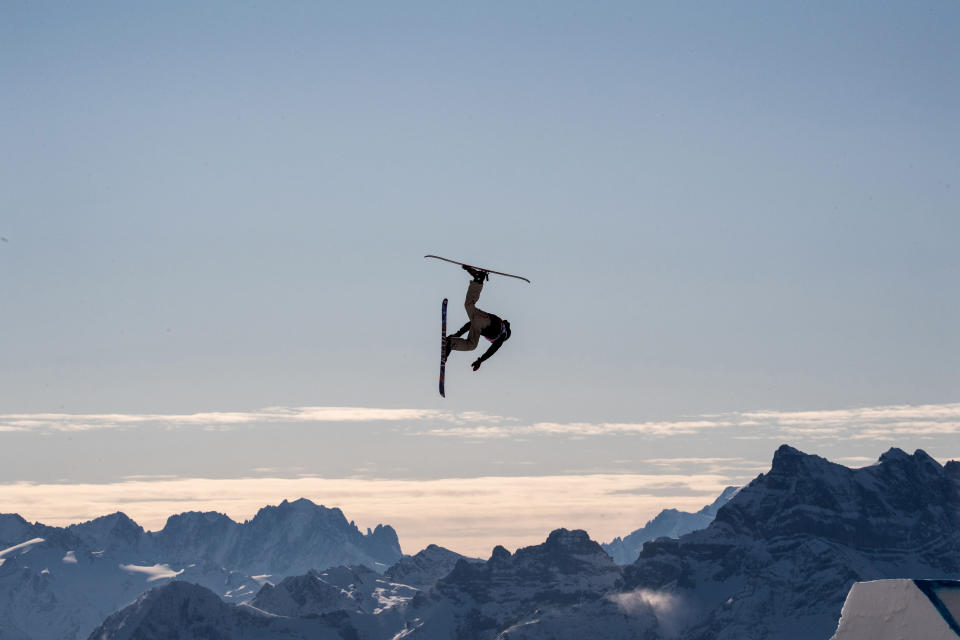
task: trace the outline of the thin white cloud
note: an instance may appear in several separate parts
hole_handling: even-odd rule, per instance
[[[713,414],[677,420],[615,423],[611,422],[539,422],[531,424],[506,424],[478,419],[467,425],[464,421],[428,425],[410,435],[462,438],[472,440],[542,436],[562,436],[572,438],[621,435],[631,435],[659,438],[693,435],[713,430],[724,430],[731,439],[750,440],[788,440],[809,441],[832,439],[852,440],[865,439],[897,439],[910,436],[931,438],[960,434],[960,402],[935,405],[897,405],[834,410],[804,411],[756,411]]]
[[[746,419],[762,425],[788,437],[812,440],[821,439],[892,439],[907,436],[942,436],[960,433],[960,403],[919,405],[894,405],[848,409],[786,412],[782,411],[757,411],[740,414]]]
[[[685,464],[711,464],[735,462],[743,461],[743,458],[735,457],[676,457],[672,458],[651,458],[643,459],[643,462],[663,466],[671,466]]]
[[[572,423],[541,422],[530,425],[506,426],[496,426],[486,425],[449,427],[441,426],[417,432],[411,435],[467,438],[476,439],[499,438],[512,438],[531,435],[553,435],[579,437],[625,434],[656,436],[687,435],[706,430],[730,425],[731,423],[705,420],[671,422],[605,423],[576,422]]]
[[[478,414],[465,414],[465,419],[451,413],[427,409],[389,409],[377,408],[304,406],[300,407],[271,407],[249,412],[202,412],[186,414],[157,414],[153,413],[133,414],[108,413],[94,414],[43,413],[29,414],[0,414],[0,431],[53,431],[70,432],[148,426],[182,427],[193,426],[216,430],[247,424],[264,423],[355,422],[406,421],[434,420],[439,419],[472,421],[478,419]]]
[[[470,411],[463,412],[450,416],[450,420],[456,424],[462,424],[482,422],[496,424],[500,424],[506,422],[517,422],[516,418],[502,416],[489,414],[483,412]]]
[[[209,430],[227,430],[247,425],[291,423],[406,423],[409,435],[456,438],[477,442],[496,438],[567,437],[572,439],[608,436],[635,436],[658,438],[694,435],[709,431],[721,430],[732,439],[816,441],[830,439],[854,440],[865,439],[893,440],[911,436],[929,438],[960,434],[960,403],[920,405],[896,405],[833,410],[799,411],[773,411],[767,410],[704,415],[674,420],[627,422],[537,422],[525,424],[515,418],[478,412],[454,412],[429,409],[392,409],[361,407],[331,407],[325,406],[271,407],[245,412],[228,411],[181,414],[134,414],[112,413],[90,414],[40,413],[0,414],[0,432],[78,432],[103,429],[164,428],[194,427]]]
[[[877,459],[864,456],[849,456],[845,457],[834,458],[833,461],[850,467],[857,467],[868,466],[877,462]]]

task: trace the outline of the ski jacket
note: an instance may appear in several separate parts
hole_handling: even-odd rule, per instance
[[[503,321],[501,318],[493,314],[487,313],[490,318],[490,322],[481,332],[481,336],[491,341],[494,341],[506,332]]]

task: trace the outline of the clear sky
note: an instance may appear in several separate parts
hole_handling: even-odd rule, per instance
[[[600,540],[627,533],[663,507],[699,508],[728,483],[742,483],[763,469],[780,442],[862,465],[889,447],[924,448],[940,459],[955,457],[960,420],[960,251],[960,5],[955,2],[643,3],[8,2],[0,5],[0,508],[54,524],[121,509],[156,528],[168,514],[196,504],[248,518],[258,505],[301,496],[340,507],[360,524],[395,523],[407,552],[431,541],[482,555],[492,546],[539,542],[555,526],[583,526]],[[491,277],[479,306],[511,320],[514,336],[478,373],[470,371],[471,354],[451,356],[446,400],[436,394],[440,300],[451,298],[451,325],[460,326],[467,276],[456,267],[422,259],[429,252],[528,276],[534,284]],[[528,513],[524,526],[511,522],[509,510]]]

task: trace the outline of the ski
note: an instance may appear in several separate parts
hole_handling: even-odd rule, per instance
[[[440,395],[445,398],[445,379],[446,349],[446,322],[448,299],[444,298],[442,304],[442,316],[441,339],[441,354],[440,365],[439,388]]]
[[[434,255],[426,255],[425,258],[431,258],[440,260],[484,271],[488,273],[519,279],[524,281],[530,284],[530,280],[524,277],[516,275],[493,270],[464,263]]]

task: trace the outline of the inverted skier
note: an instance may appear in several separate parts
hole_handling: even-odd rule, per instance
[[[481,335],[492,343],[485,352],[471,364],[473,370],[477,371],[483,362],[495,354],[511,335],[510,323],[506,320],[477,308],[476,304],[479,299],[484,283],[489,277],[487,272],[464,265],[463,269],[469,273],[473,279],[468,286],[464,305],[469,319],[457,332],[447,337],[446,356],[453,350],[462,351],[471,351],[477,348]],[[466,338],[459,337],[469,331]]]

